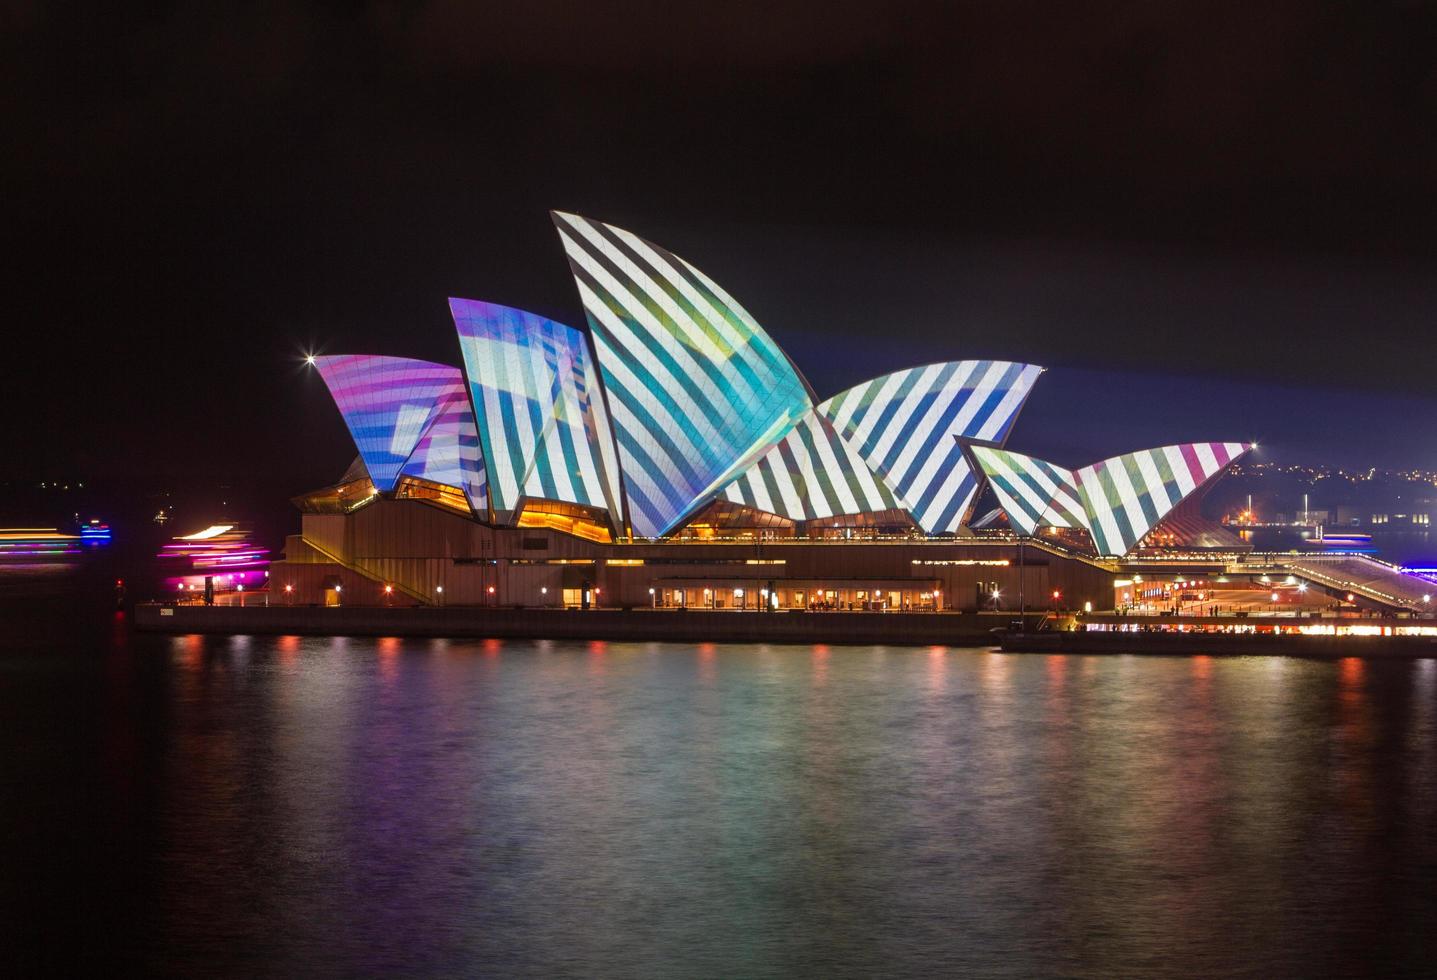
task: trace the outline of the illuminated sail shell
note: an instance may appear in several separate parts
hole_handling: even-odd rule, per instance
[[[955,531],[969,510],[979,483],[957,439],[961,438],[1000,443],[1006,439],[1022,406],[1043,368],[1007,361],[969,360],[940,363],[899,371],[864,382],[819,405],[818,409],[862,460],[887,483],[917,523],[927,534]]]
[[[812,406],[807,387],[780,348],[741,305],[704,274],[679,257],[621,229],[575,215],[557,212],[552,216],[565,248],[591,330],[615,431],[631,525],[639,537],[667,534],[789,432]]]
[[[806,415],[794,428],[725,489],[722,496],[729,501],[796,520],[808,520],[894,509],[900,506],[892,492],[844,442],[826,419],[814,411]]]
[[[1072,472],[1049,462],[1019,453],[974,445],[972,452],[1014,529],[1026,535],[1034,535],[1040,526],[1088,529],[1088,518],[1082,504],[1075,476]]]
[[[1098,554],[1120,556],[1130,552],[1157,523],[1185,499],[1252,447],[1248,444],[1213,442],[1166,446],[1115,457],[1079,469],[1075,475]]]
[[[606,509],[617,523],[622,517],[618,467],[612,435],[595,368],[584,336],[577,330],[522,310],[474,300],[450,299],[451,312],[457,329],[486,470],[488,494],[498,520],[507,521],[525,498],[540,498]]]
[[[462,374],[456,368],[414,359],[369,355],[318,356],[313,360],[343,417],[375,488],[381,491],[392,491],[401,472],[436,420],[446,418],[445,426],[454,424],[455,394],[464,390]],[[465,454],[460,453],[455,464],[462,466]],[[416,465],[427,467],[426,459]]]

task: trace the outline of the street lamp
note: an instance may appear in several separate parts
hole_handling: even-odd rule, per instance
[[[746,601],[745,590],[741,588],[736,588],[733,592],[734,596],[740,603],[740,610],[746,610]]]

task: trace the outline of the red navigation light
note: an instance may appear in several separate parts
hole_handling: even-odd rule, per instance
[[[117,579],[115,583],[117,587],[122,587],[124,583],[123,584],[123,579]]]

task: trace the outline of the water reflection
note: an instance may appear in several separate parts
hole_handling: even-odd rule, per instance
[[[152,972],[632,975],[942,974],[996,976],[1327,975],[1428,968],[1429,879],[1412,871],[1437,862],[1437,665],[1254,659],[1026,656],[943,648],[544,643],[292,637],[141,639],[103,665],[105,724],[93,749],[104,762],[85,794],[108,822],[95,947],[132,956]]]

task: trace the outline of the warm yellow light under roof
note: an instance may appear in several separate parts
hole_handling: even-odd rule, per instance
[[[213,525],[203,530],[190,535],[180,537],[179,540],[191,541],[212,539],[233,529],[234,525]]]

